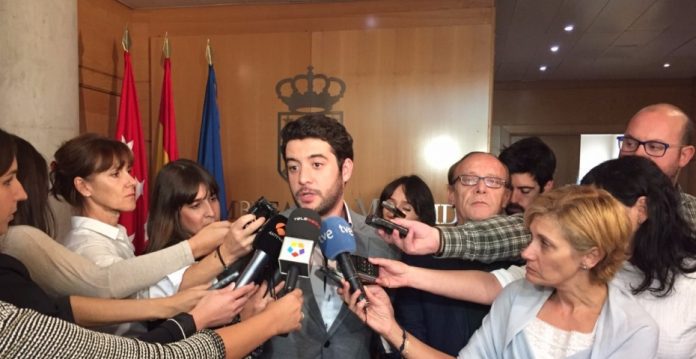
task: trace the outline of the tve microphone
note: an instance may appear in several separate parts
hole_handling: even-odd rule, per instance
[[[334,216],[327,218],[322,222],[321,229],[321,234],[319,240],[319,245],[325,257],[329,259],[335,259],[344,277],[350,284],[351,294],[359,289],[361,292],[358,301],[366,300],[365,293],[363,286],[359,279],[350,255],[356,251],[356,243],[352,228],[343,218]]]
[[[237,281],[237,287],[243,286],[253,281],[256,282],[260,275],[264,273],[267,265],[270,264],[275,265],[280,252],[285,234],[285,230],[287,218],[278,214],[267,221],[257,235],[253,244],[255,251],[254,255],[248,265],[240,275]]]
[[[279,265],[281,273],[287,275],[284,291],[286,293],[292,291],[296,287],[298,276],[308,277],[310,272],[310,262],[315,243],[319,236],[321,224],[321,217],[314,211],[302,208],[297,208],[289,214],[286,230],[286,236],[283,242],[279,258]]]

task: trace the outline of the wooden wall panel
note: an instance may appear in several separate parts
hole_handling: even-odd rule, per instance
[[[420,28],[316,32],[313,38],[313,62],[316,68],[343,79],[349,85],[344,98],[339,104],[344,113],[344,121],[355,140],[356,166],[352,182],[348,187],[348,199],[366,204],[378,196],[383,186],[396,177],[407,174],[418,174],[429,184],[438,202],[446,202],[446,167],[434,168],[430,159],[424,157],[423,150],[430,141],[442,135],[451,135],[461,152],[454,156],[458,157],[472,150],[488,150],[489,86],[492,57],[487,55],[492,44],[490,25],[474,26],[451,26]]]

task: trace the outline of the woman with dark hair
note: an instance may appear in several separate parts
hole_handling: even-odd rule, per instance
[[[301,317],[302,293],[297,289],[276,303],[271,303],[264,311],[242,323],[213,331],[204,330],[185,340],[169,345],[149,344],[136,340],[105,335],[87,330],[53,317],[49,317],[30,309],[21,309],[0,300],[0,357],[53,357],[57,358],[80,357],[121,358],[197,358],[202,357],[225,358],[239,358],[272,336],[299,328]],[[18,203],[26,199],[27,195],[17,178],[16,146],[13,137],[0,129],[0,238],[6,235]],[[0,268],[3,272],[0,287],[5,294],[21,291],[47,297],[31,280],[26,269],[20,261],[5,254],[0,252]],[[111,310],[115,302],[89,298],[70,297],[70,300],[103,302],[95,307],[93,312]],[[183,330],[179,324],[171,325],[172,330]],[[230,302],[226,305],[239,306]],[[222,289],[216,293],[224,294]]]
[[[146,252],[153,252],[171,246],[189,238],[207,225],[220,220],[220,203],[218,199],[218,185],[213,176],[197,163],[187,159],[180,159],[169,163],[160,170],[155,180],[150,199],[149,217],[147,225],[148,243]]]
[[[405,214],[407,219],[417,220],[431,226],[435,226],[436,218],[433,196],[427,184],[419,177],[415,175],[410,175],[397,178],[385,186],[379,198],[376,214],[386,219],[390,219],[394,218],[394,214],[383,207],[382,202],[388,201]]]
[[[15,141],[17,148],[17,154],[16,158],[18,167],[17,179],[23,186],[28,195],[28,199],[18,203],[17,211],[10,225],[28,225],[37,228],[51,236],[55,236],[55,218],[47,200],[49,192],[49,181],[47,164],[44,158],[30,143],[18,136],[11,135]]]

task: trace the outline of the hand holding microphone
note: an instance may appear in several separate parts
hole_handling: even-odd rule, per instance
[[[356,243],[352,228],[342,217],[329,217],[322,222],[321,229],[321,235],[319,241],[319,245],[325,257],[329,259],[335,259],[345,279],[350,285],[351,293],[360,290],[361,292],[358,297],[358,301],[366,300],[365,291],[356,271],[350,255],[356,251]]]
[[[227,285],[236,280],[237,287],[241,287],[252,282],[256,282],[261,274],[264,273],[268,265],[274,265],[278,257],[283,241],[285,234],[285,224],[287,220],[283,215],[275,215],[262,226],[255,237],[253,244],[255,251],[251,259],[244,270],[237,277],[236,273],[231,273],[214,284],[211,289],[219,289]]]

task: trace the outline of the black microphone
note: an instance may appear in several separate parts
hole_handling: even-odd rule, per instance
[[[311,270],[310,265],[311,256],[316,241],[320,235],[321,218],[317,212],[309,209],[297,208],[290,213],[287,224],[286,233],[279,258],[279,266],[282,274],[287,275],[284,293],[292,291],[296,286],[299,277],[308,277]]]
[[[261,227],[256,236],[253,245],[255,251],[251,259],[245,268],[241,273],[237,272],[231,273],[212,285],[210,289],[220,289],[230,284],[231,282],[236,281],[238,287],[257,281],[260,275],[264,273],[268,264],[274,264],[279,255],[285,233],[285,225],[288,219],[281,215],[276,215],[271,218]]]
[[[356,243],[352,228],[343,218],[334,216],[327,218],[322,222],[321,229],[321,235],[319,239],[319,245],[325,257],[329,259],[335,259],[345,279],[349,282],[351,293],[357,290],[361,291],[358,301],[366,300],[364,287],[360,281],[350,255],[356,251]]]

